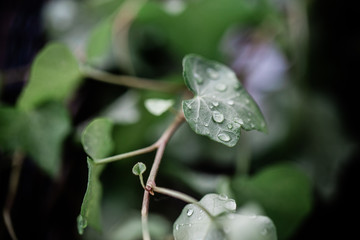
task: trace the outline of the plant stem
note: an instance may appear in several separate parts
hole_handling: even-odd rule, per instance
[[[143,240],[150,240],[150,235],[148,229],[148,220],[149,198],[149,194],[152,193],[153,189],[156,185],[155,184],[155,180],[163,155],[166,146],[171,137],[185,119],[182,110],[176,117],[174,121],[168,128],[154,145],[158,147],[152,167],[148,178],[144,194],[141,213],[142,217],[142,222]]]
[[[112,162],[135,156],[151,152],[157,149],[158,147],[156,144],[156,143],[147,147],[133,151],[125,153],[120,154],[102,159],[94,160],[95,164],[103,164]]]
[[[10,235],[13,240],[17,240],[17,237],[14,230],[11,219],[11,214],[10,214],[16,195],[18,187],[24,157],[23,153],[17,150],[14,154],[12,161],[12,169],[10,175],[9,186],[8,193],[3,211],[3,214],[4,222]]]
[[[172,83],[161,81],[157,81],[149,79],[134,77],[135,76],[120,75],[116,75],[86,66],[83,66],[82,69],[83,72],[86,76],[96,80],[108,83],[124,86],[132,88],[151,90],[156,91],[170,93],[175,93],[180,91],[184,89],[183,85]]]

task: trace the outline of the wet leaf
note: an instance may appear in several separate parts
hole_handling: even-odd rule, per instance
[[[146,99],[145,102],[145,106],[148,111],[152,114],[156,116],[160,116],[161,115],[174,105],[174,101],[170,99]]]
[[[276,240],[276,232],[275,227],[270,219],[264,216],[251,216],[235,214],[236,204],[234,200],[229,198],[225,195],[211,194],[207,194],[198,202],[213,216],[211,217],[201,208],[195,204],[189,204],[185,206],[181,214],[173,225],[173,233],[176,240],[194,240],[198,239],[211,240],[221,240],[225,239],[230,240],[236,240],[240,239],[245,240],[255,239],[260,240]]]
[[[63,101],[70,97],[81,81],[81,75],[77,61],[70,51],[65,45],[57,43],[50,43],[38,54],[32,65],[29,82],[21,94],[17,103],[17,106],[22,109],[32,109],[45,102],[52,101]]]
[[[207,136],[211,139],[231,147],[236,144],[240,136],[240,128],[248,131],[250,130],[267,131],[265,120],[259,108],[255,102],[243,87],[232,70],[222,64],[212,61],[206,59],[196,55],[187,55],[183,61],[184,75],[186,86],[196,95],[192,99],[183,101],[183,110],[187,121],[193,130],[198,134]]]

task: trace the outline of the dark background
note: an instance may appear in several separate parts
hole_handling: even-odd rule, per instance
[[[358,23],[358,10],[351,3],[335,1],[313,1],[309,10],[310,40],[310,49],[308,55],[308,69],[307,84],[317,91],[326,95],[333,99],[340,113],[340,118],[346,133],[354,142],[359,143],[358,91],[358,75],[360,51],[360,39]],[[74,149],[70,143],[64,155],[65,161],[60,181],[56,184],[39,171],[31,161],[25,159],[21,175],[19,187],[12,211],[12,217],[15,230],[20,239],[79,239],[76,227],[76,218],[79,212],[83,194],[85,190],[86,182],[78,179],[85,179],[87,174],[85,163],[73,160],[80,158],[85,159],[84,153],[79,149]],[[9,104],[13,104],[21,90],[28,73],[29,67],[35,55],[47,41],[40,13],[45,1],[39,0],[17,1],[1,1],[0,6],[0,69],[6,76],[6,82],[2,88],[1,101]],[[343,170],[339,179],[339,188],[335,198],[329,202],[324,202],[316,197],[313,211],[293,239],[332,239],[336,237],[343,239],[352,239],[358,235],[358,224],[357,220],[359,197],[357,190],[360,152],[357,147]],[[0,206],[3,207],[6,198],[10,168],[9,157],[0,153]],[[9,240],[9,236],[1,218],[0,223],[0,239]]]

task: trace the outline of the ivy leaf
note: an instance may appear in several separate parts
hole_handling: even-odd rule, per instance
[[[29,111],[23,111],[13,108],[6,107],[0,108],[0,146],[6,150],[13,151],[20,149],[28,153],[41,169],[51,176],[54,177],[59,171],[61,163],[61,147],[65,138],[69,133],[71,128],[68,114],[66,110],[62,105],[51,103],[52,104],[47,104],[35,110]]]
[[[288,239],[301,223],[310,211],[312,203],[310,182],[306,175],[292,165],[283,163],[278,165],[272,166],[263,170],[251,178],[238,178],[232,183],[232,187],[239,203],[254,202],[259,203],[263,208],[267,214],[274,222],[277,227],[278,233],[280,239]]]
[[[185,117],[191,128],[198,134],[207,136],[211,139],[231,147],[236,144],[240,136],[240,127],[248,131],[250,130],[267,131],[265,120],[259,108],[255,102],[243,87],[231,69],[219,63],[205,59],[205,58],[193,54],[185,57],[183,63],[184,76],[186,86],[196,95],[192,99],[183,101],[183,109]]]
[[[173,233],[176,240],[194,240],[199,239],[212,240],[236,240],[240,239],[247,240],[253,239],[260,240],[276,240],[276,230],[271,220],[264,216],[250,216],[235,214],[236,204],[234,200],[224,195],[212,194],[207,194],[198,202],[213,216],[211,217],[201,208],[195,204],[189,204],[184,207],[181,214],[175,222],[173,228]]]
[[[174,105],[174,100],[168,99],[156,99],[152,98],[150,99],[146,99],[144,104],[147,110],[152,114],[156,116],[160,116],[161,115]]]
[[[83,201],[80,214],[77,219],[78,225],[78,232],[82,235],[84,230],[88,225],[99,231],[101,230],[101,221],[100,223],[101,215],[101,205],[102,187],[99,178],[105,166],[106,165],[97,165],[89,158],[87,159],[88,167],[88,183],[86,192]]]
[[[92,121],[83,132],[82,139],[82,143],[85,151],[91,158],[87,158],[88,166],[88,184],[81,208],[80,214],[78,217],[78,230],[81,235],[88,225],[98,230],[101,230],[100,215],[101,205],[102,187],[99,179],[100,175],[103,170],[105,165],[96,165],[96,159],[100,159],[109,155],[113,149],[113,144],[111,134],[113,126],[112,122],[107,119],[99,118]]]
[[[63,101],[71,95],[78,85],[81,79],[81,75],[77,61],[69,50],[65,45],[57,43],[50,43],[37,55],[31,68],[31,72],[29,82],[21,94],[17,103],[17,106],[22,109],[32,109],[45,102],[52,101]]]
[[[92,121],[86,128],[83,132],[82,137],[82,144],[86,153],[95,161],[105,157],[111,153],[114,147],[112,138],[112,134],[113,124],[110,120],[103,118],[99,118]]]
[[[132,169],[132,173],[137,176],[142,175],[146,170],[146,165],[143,163],[141,162],[137,162],[139,163],[136,163]]]

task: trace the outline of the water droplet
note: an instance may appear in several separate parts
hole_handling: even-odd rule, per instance
[[[186,215],[187,213],[188,218],[189,217],[193,214],[194,210],[192,209],[188,209]]]
[[[232,129],[233,127],[234,126],[230,123],[227,125],[228,129]]]
[[[267,228],[265,228],[261,231],[261,235],[265,236],[269,233],[268,232]]]
[[[195,72],[194,75],[195,79],[198,84],[202,84],[204,81],[202,77],[198,74]]]
[[[236,210],[236,202],[233,200],[232,199],[228,200],[225,204],[225,208],[227,208],[227,209],[232,211],[235,210]]]
[[[217,111],[215,111],[214,110],[213,115],[212,117],[214,121],[218,123],[222,123],[224,120],[224,115],[221,113]]]
[[[204,126],[208,127],[209,125],[209,123],[204,123]]]
[[[224,133],[220,133],[218,136],[219,139],[225,142],[227,142],[231,140],[231,138],[228,134]]]
[[[240,90],[242,86],[240,83],[241,82],[236,82],[234,85],[234,89],[236,90]]]
[[[191,223],[187,226],[191,227],[193,225]]]
[[[219,106],[219,102],[216,102],[216,101],[212,103],[214,107],[218,107]]]
[[[234,73],[234,72],[229,71],[227,74],[227,77],[230,78],[235,78],[236,77]]]
[[[239,118],[234,118],[234,122],[239,124],[242,125],[244,124],[243,120]]]
[[[223,200],[228,200],[228,196],[225,194],[220,194],[218,198],[220,198],[218,199],[225,201]]]
[[[227,103],[231,106],[234,105],[234,101],[233,100],[229,100]]]
[[[207,74],[211,77],[209,78],[216,79],[219,77],[219,74],[216,72],[217,71],[212,68],[209,68],[206,70]]]
[[[215,107],[212,105],[210,105],[210,109],[213,109]]]
[[[176,224],[175,229],[178,230],[179,230],[180,227],[179,224]]]
[[[220,92],[224,92],[227,88],[227,86],[225,84],[221,83],[220,83],[216,85],[215,88],[216,90]]]

